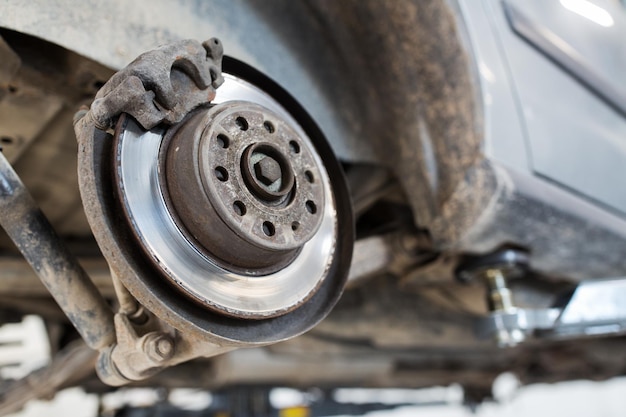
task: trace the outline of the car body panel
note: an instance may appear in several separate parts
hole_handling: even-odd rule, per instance
[[[509,1],[509,22],[502,2],[488,0],[493,11],[490,15],[497,32],[513,81],[515,95],[523,120],[523,127],[531,150],[532,170],[537,174],[602,207],[624,215],[626,211],[626,196],[622,179],[626,174],[626,120],[623,105],[626,95],[626,55],[623,41],[626,37],[625,8],[613,2],[568,1],[526,2]],[[598,4],[610,11],[612,26],[604,27],[564,7],[570,3]],[[529,39],[527,33],[515,33],[512,27],[522,26],[519,15],[523,17],[526,26],[537,28],[535,38]],[[603,46],[594,50],[593,45]],[[557,34],[551,37],[545,33]],[[545,39],[538,43],[537,38]]]
[[[490,4],[484,1],[460,0],[459,7],[473,53],[474,61],[479,78],[484,118],[484,134],[483,151],[486,156],[518,172],[529,173],[531,168],[530,152],[524,133],[523,121],[519,113],[518,104],[515,98],[513,81],[508,64],[503,55],[501,42],[494,26]]]

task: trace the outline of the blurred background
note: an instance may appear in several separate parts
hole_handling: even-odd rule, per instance
[[[80,388],[65,389],[47,401],[32,401],[20,412],[10,417],[62,416],[67,417],[163,417],[167,416],[194,417],[250,417],[254,416],[305,417],[339,416],[402,417],[414,416],[433,417],[492,417],[551,416],[560,415],[572,417],[622,417],[626,408],[626,377],[614,378],[603,382],[574,381],[551,384],[537,384],[521,387],[513,374],[507,373],[497,378],[493,387],[493,400],[480,404],[468,402],[462,388],[456,385],[423,389],[380,389],[348,388],[325,392],[315,388],[304,391],[283,387],[260,389],[245,388],[217,393],[188,389],[165,390],[141,388],[126,388],[110,394],[98,395],[86,392]],[[20,377],[46,363],[49,357],[43,320],[35,316],[26,316],[22,323],[0,326],[0,371],[5,379]]]

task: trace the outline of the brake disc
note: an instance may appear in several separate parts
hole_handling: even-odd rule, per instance
[[[325,278],[335,249],[337,230],[336,209],[327,174],[307,135],[282,108],[259,90],[234,77],[228,77],[210,108],[204,108],[195,112],[177,129],[168,133],[161,129],[145,131],[130,118],[121,119],[114,152],[117,191],[127,217],[144,250],[163,272],[164,277],[196,301],[226,314],[242,317],[259,318],[278,315],[295,308],[311,296]]]
[[[328,313],[341,294],[350,262],[353,240],[351,208],[341,168],[319,130],[287,94],[257,72],[253,78],[284,101],[278,102],[269,92],[235,75],[216,73],[214,64],[222,58],[212,51],[207,79],[221,85],[212,101],[210,83],[198,83],[180,73],[181,66],[164,63],[171,72],[169,79],[174,87],[174,100],[186,98],[176,91],[192,92],[193,103],[169,103],[169,108],[188,109],[185,115],[169,113],[159,101],[160,95],[119,77],[105,90],[118,92],[111,105],[105,93],[94,103],[95,111],[78,122],[76,129],[79,140],[79,179],[86,212],[95,236],[113,272],[143,306],[175,328],[216,343],[263,344],[289,338],[310,329]],[[119,99],[125,85],[132,85],[130,104]],[[117,121],[113,136],[104,131],[107,124]],[[119,118],[106,109],[122,110]],[[137,76],[138,71],[126,69],[126,75]],[[204,48],[215,48],[215,44],[208,40]],[[203,103],[196,102],[201,95],[208,99]]]

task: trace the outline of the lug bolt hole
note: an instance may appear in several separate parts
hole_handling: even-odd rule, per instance
[[[297,154],[300,153],[300,146],[297,142],[292,140],[292,141],[289,142],[290,149],[292,152]]]
[[[291,228],[293,232],[297,231],[300,226],[300,223],[296,221],[294,221],[293,223],[292,221]]]
[[[226,135],[222,134],[218,134],[217,138],[216,138],[218,146],[224,149],[226,149],[229,147],[230,141],[228,137]]]
[[[224,167],[220,166],[219,166],[215,168],[215,175],[217,179],[223,182],[227,181],[229,176],[228,173],[228,172]]]
[[[266,236],[270,237],[275,235],[275,227],[271,222],[267,221],[265,221],[262,226],[263,231]]]
[[[313,201],[309,200],[305,203],[306,210],[311,214],[315,214],[317,211],[317,207],[315,203]]]
[[[247,131],[249,127],[249,125],[246,119],[245,118],[240,116],[236,118],[235,122],[239,129],[243,131]]]
[[[310,183],[314,183],[314,176],[312,172],[308,170],[304,173],[306,180]]]
[[[275,132],[275,128],[274,126],[271,122],[267,121],[266,120],[263,124],[264,127],[267,132],[270,133],[270,134]]]
[[[236,214],[240,216],[244,216],[245,215],[247,211],[246,207],[244,203],[240,201],[235,201],[233,204],[233,209]]]

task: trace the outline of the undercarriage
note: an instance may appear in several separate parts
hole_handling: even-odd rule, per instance
[[[51,355],[50,363],[23,379],[3,379],[0,415],[16,411],[29,401],[75,385],[100,394],[122,386],[202,389],[215,392],[284,386],[328,390],[344,387],[418,388],[459,383],[469,402],[490,398],[492,382],[503,372],[513,372],[523,384],[578,379],[603,379],[625,374],[626,286],[626,224],[621,215],[535,175],[518,171],[488,154],[477,66],[459,10],[464,2],[432,1],[422,2],[274,2],[271,13],[263,3],[212,4],[188,17],[188,5],[171,3],[172,19],[209,19],[210,40],[180,40],[183,35],[150,31],[169,22],[140,23],[132,13],[119,16],[124,30],[106,48],[94,50],[54,29],[46,38],[19,13],[12,19],[0,17],[0,226],[0,323],[15,323],[32,314],[44,319]],[[96,7],[79,7],[84,25],[100,20]],[[153,37],[129,43],[136,30]],[[36,5],[53,13],[55,6]]]

